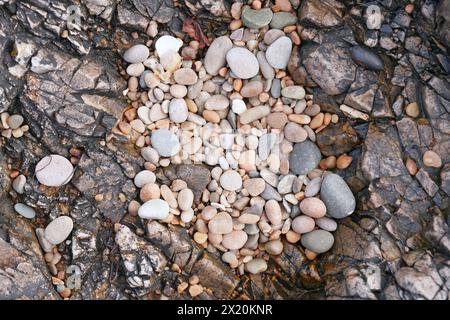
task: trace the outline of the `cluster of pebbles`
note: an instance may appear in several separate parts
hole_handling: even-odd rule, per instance
[[[199,43],[193,40],[185,47],[180,39],[167,35],[159,37],[151,45],[137,44],[123,52],[123,59],[128,63],[124,69],[128,75],[128,89],[124,92],[131,103],[118,127],[117,133],[125,135],[140,149],[146,168],[135,176],[134,183],[140,190],[140,201],[131,201],[128,213],[147,219],[185,226],[198,244],[212,252],[222,251],[222,260],[241,272],[257,273],[266,271],[268,256],[283,253],[284,241],[302,244],[309,259],[329,250],[335,241],[332,233],[337,227],[336,219],[346,218],[355,210],[355,198],[343,178],[326,169],[345,168],[351,163],[351,157],[345,155],[323,159],[315,143],[316,133],[340,119],[336,114],[324,113],[302,86],[295,85],[286,70],[294,46],[300,44],[296,26],[297,18],[289,1],[277,1],[277,6],[262,9],[260,1],[253,1],[251,7],[238,2],[234,3],[231,10],[234,20],[230,24],[230,34],[214,39],[206,52],[204,59],[196,59]],[[184,163],[203,163],[211,168],[211,180],[197,202],[193,191],[185,181],[178,179],[167,185],[159,183],[155,170]]]
[[[1,136],[7,138],[12,138],[10,137],[18,138],[22,137],[29,129],[28,125],[24,124],[24,119],[21,115],[17,114],[11,115],[7,112],[2,112],[4,113],[0,113],[0,126]]]

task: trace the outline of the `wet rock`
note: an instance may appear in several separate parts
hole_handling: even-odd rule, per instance
[[[323,130],[317,134],[317,143],[319,147],[321,152],[326,156],[338,156],[342,154],[350,151],[354,149],[357,145],[359,141],[357,134],[353,127],[348,123],[340,123],[336,124],[332,124],[328,126]]]
[[[201,195],[211,180],[211,174],[207,167],[203,165],[198,164],[180,164],[182,165],[177,165],[166,168],[164,171],[167,177],[171,180],[180,179],[186,182],[188,186],[194,193],[194,200],[197,201],[200,199]]]
[[[352,59],[359,65],[367,69],[376,70],[384,70],[384,64],[377,54],[370,49],[362,46],[354,46],[349,49]]]
[[[345,6],[341,3],[337,1],[333,0],[321,0],[317,1],[313,0],[306,0],[308,1],[303,1],[299,10],[299,18],[301,22],[307,22],[312,23],[320,27],[332,27],[337,26],[341,24],[344,13]]]

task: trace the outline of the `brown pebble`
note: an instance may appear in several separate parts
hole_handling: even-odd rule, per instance
[[[187,282],[183,282],[179,284],[177,288],[177,292],[180,294],[186,290],[188,288],[189,284]]]
[[[130,134],[131,130],[131,125],[129,123],[122,121],[118,124],[119,129],[123,134],[128,135]]]
[[[67,288],[63,289],[61,293],[60,292],[61,297],[65,298],[69,298],[71,295],[71,289]]]
[[[425,166],[438,168],[442,166],[442,162],[441,158],[436,152],[429,150],[425,152],[423,156],[423,162]]]
[[[219,123],[220,121],[220,117],[218,113],[212,110],[204,110],[202,114],[203,117],[206,121],[214,123]]]
[[[252,8],[256,10],[257,10],[261,9],[262,5],[261,1],[257,0],[254,0],[252,3]]]
[[[417,173],[418,169],[416,164],[415,161],[409,158],[406,161],[406,167],[409,173],[414,176]]]
[[[199,295],[203,292],[203,287],[201,285],[197,284],[189,287],[189,295],[190,293],[191,297],[195,297]]]
[[[124,112],[125,119],[126,118],[129,122],[131,121],[135,119],[136,119],[137,115],[137,110],[135,108],[131,108]]]
[[[306,257],[310,260],[314,260],[317,256],[317,254],[312,251],[311,251],[307,249],[305,249],[305,253]]]
[[[351,163],[352,161],[352,157],[345,154],[343,154],[339,156],[336,161],[336,167],[339,169],[344,169],[348,167]]]
[[[290,243],[296,243],[300,240],[301,236],[301,235],[292,230],[290,230],[285,234],[286,240]]]
[[[10,178],[14,179],[15,178],[19,176],[20,172],[17,170],[15,170],[10,173]]]
[[[195,285],[199,283],[199,277],[196,275],[194,275],[190,277],[189,280],[189,284],[191,285]]]
[[[317,129],[323,124],[324,118],[324,114],[322,113],[318,113],[317,115],[313,117],[313,118],[309,124],[309,125],[311,129]]]
[[[101,202],[102,201],[104,197],[103,194],[96,194],[95,197],[94,197],[97,202]]]

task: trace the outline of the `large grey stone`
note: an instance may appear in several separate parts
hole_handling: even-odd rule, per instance
[[[325,204],[327,208],[327,212],[331,217],[339,219],[344,218],[348,216],[354,212],[356,205],[356,201],[354,196],[347,184],[338,174],[328,173],[324,178],[322,182],[320,195],[322,200]]]
[[[300,143],[295,144],[293,150],[290,155],[289,160],[289,164],[290,170],[294,173],[298,175],[304,175],[308,173],[317,167],[321,159],[321,154],[319,148],[312,142],[308,140]]]

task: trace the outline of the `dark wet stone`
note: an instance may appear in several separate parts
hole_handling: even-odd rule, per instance
[[[342,3],[334,0],[307,0],[302,2],[299,11],[299,18],[302,23],[312,23],[319,27],[333,27],[341,24],[344,13],[345,7]]]
[[[289,167],[291,171],[297,175],[304,175],[308,173],[317,167],[321,159],[321,154],[319,148],[312,142],[308,140],[300,143],[295,143],[293,150],[290,155],[289,160]]]
[[[194,192],[194,197],[195,201],[199,201],[203,192],[211,180],[211,174],[209,170],[206,166],[202,165],[190,164],[181,164],[179,165],[171,166],[164,169],[164,175],[171,180],[180,179],[185,181],[190,189]]]
[[[339,219],[345,218],[354,212],[356,206],[356,202],[355,198],[350,189],[346,183],[338,174],[328,173],[324,178],[321,185],[320,190],[320,195],[322,200],[325,204],[327,208],[327,214],[334,218]]]
[[[367,69],[378,70],[383,70],[384,66],[384,63],[374,51],[366,47],[360,46],[354,46],[349,49],[352,59],[359,65]]]
[[[328,126],[317,134],[317,140],[316,140],[321,152],[326,156],[332,156],[330,155],[338,156],[342,154],[350,151],[358,145],[359,141],[357,134],[354,128],[348,123],[343,123],[341,122],[336,124],[332,124]]]

